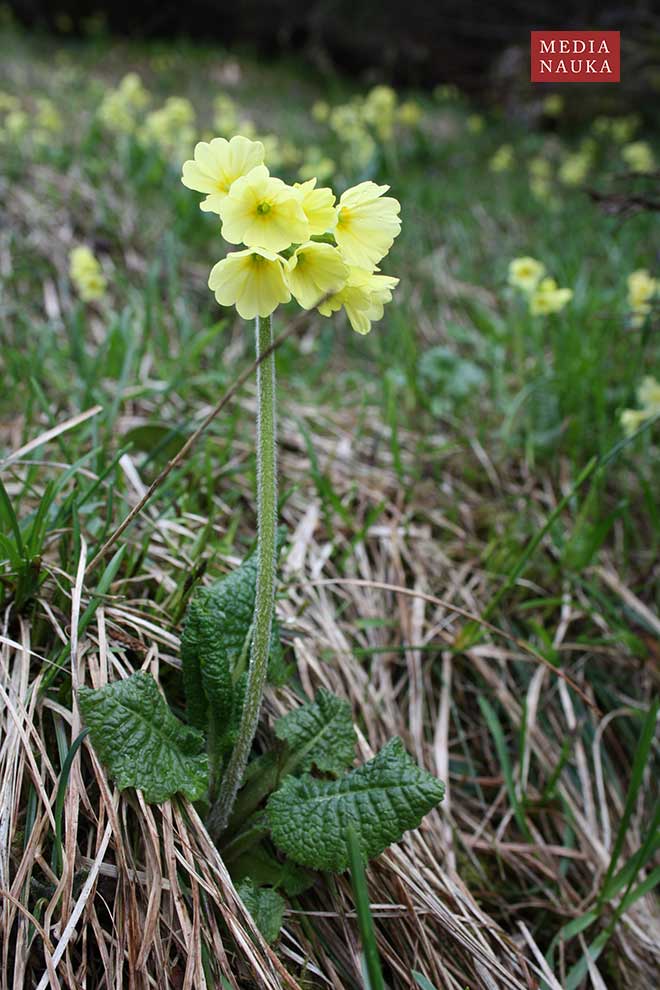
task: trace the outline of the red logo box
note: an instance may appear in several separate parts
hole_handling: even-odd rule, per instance
[[[531,81],[535,83],[579,82],[620,83],[620,31],[531,31]]]

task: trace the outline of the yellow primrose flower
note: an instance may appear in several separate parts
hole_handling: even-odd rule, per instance
[[[530,175],[535,178],[549,179],[551,175],[551,169],[550,162],[545,158],[539,155],[531,159],[528,164],[528,167]]]
[[[382,318],[384,304],[392,299],[392,290],[399,280],[393,277],[379,275],[357,267],[350,267],[346,284],[342,289],[318,306],[318,312],[327,317],[343,307],[354,331],[364,335],[370,331],[372,321]]]
[[[637,390],[637,395],[638,401],[644,408],[651,409],[653,413],[660,412],[660,383],[653,376],[645,376]]]
[[[374,273],[360,272],[354,272],[353,281],[362,280],[363,287],[369,292],[370,304],[366,314],[370,321],[377,321],[383,318],[385,304],[390,302],[392,298],[392,292],[399,282],[399,278],[381,274],[377,269]]]
[[[397,111],[397,119],[404,125],[410,127],[416,126],[420,121],[423,114],[421,106],[415,100],[407,100],[400,105]]]
[[[264,318],[270,315],[280,303],[285,303],[290,300],[291,294],[284,276],[284,260],[276,254],[260,247],[253,247],[246,250],[231,253],[213,267],[209,276],[208,284],[219,304],[227,306],[235,305],[238,312],[244,319],[252,319],[257,316]]]
[[[627,279],[628,291],[628,303],[633,312],[632,325],[636,327],[641,326],[652,307],[651,302],[658,289],[658,280],[651,277],[647,269],[639,269],[630,274]]]
[[[235,133],[238,126],[238,121],[236,109],[234,102],[231,98],[225,94],[219,94],[215,99],[213,105],[214,111],[213,124],[217,134],[224,135]]]
[[[490,170],[495,173],[500,173],[510,169],[514,160],[514,154],[513,147],[509,144],[505,144],[498,149],[490,159],[489,166]]]
[[[162,106],[148,114],[138,135],[145,144],[154,145],[167,154],[183,154],[194,139],[195,133],[193,127],[196,115],[195,109],[190,101],[181,97],[169,97]]]
[[[648,303],[654,296],[658,288],[658,280],[650,276],[648,269],[638,269],[630,274],[627,279],[628,289],[628,298],[631,308],[636,309]]]
[[[248,118],[242,118],[239,122],[238,126],[242,134],[249,139],[256,139],[257,129],[253,121]]]
[[[642,381],[637,390],[637,399],[642,409],[626,409],[621,413],[620,420],[622,426],[627,435],[634,433],[642,424],[645,420],[660,414],[660,383],[653,376],[646,376]]]
[[[313,177],[304,183],[294,183],[294,189],[299,191],[301,204],[309,224],[309,235],[319,235],[331,230],[337,225],[337,210],[335,206],[335,196],[332,190],[326,187],[316,188],[317,177]]]
[[[345,285],[350,270],[344,262],[338,249],[332,245],[322,242],[308,241],[297,248],[286,264],[285,271],[286,281],[296,301],[305,309],[310,309],[317,305],[324,296],[331,292],[336,293]]]
[[[15,138],[19,137],[26,132],[29,126],[29,119],[28,114],[19,109],[10,111],[5,118],[5,128],[7,132],[11,137]]]
[[[526,256],[513,259],[509,264],[508,279],[509,283],[517,288],[527,292],[532,291],[545,273],[545,267],[542,263],[531,257]]]
[[[531,315],[545,315],[561,311],[572,298],[573,294],[572,290],[567,288],[559,288],[555,280],[551,278],[546,278],[541,281],[529,299],[529,307]]]
[[[642,424],[649,416],[647,411],[643,409],[626,409],[621,412],[620,421],[622,427],[627,436],[629,436],[636,432]]]
[[[621,144],[628,142],[632,137],[639,126],[641,119],[638,114],[632,114],[611,120],[610,132],[615,141]]]
[[[91,250],[87,246],[81,245],[72,249],[69,256],[69,274],[79,296],[84,302],[93,301],[102,297],[106,291],[107,284],[100,265]]]
[[[314,103],[311,110],[313,118],[319,122],[323,122],[327,121],[330,115],[330,105],[325,101],[319,100]]]
[[[130,134],[136,129],[136,121],[133,108],[125,102],[121,94],[117,91],[110,91],[105,96],[98,108],[98,116],[104,126],[113,133],[122,134]]]
[[[235,181],[220,206],[220,214],[222,221],[222,236],[231,244],[245,243],[248,247],[261,247],[274,252],[282,250],[293,244],[308,240],[309,224],[301,203],[300,195],[297,190],[287,185],[280,179],[270,176],[268,169],[263,165],[259,165]]]
[[[560,115],[563,110],[564,104],[563,97],[557,93],[547,95],[543,102],[543,111],[547,116],[556,117]]]
[[[648,143],[641,141],[637,141],[624,146],[621,152],[622,157],[632,172],[640,174],[649,174],[655,171],[655,162],[652,150]]]
[[[136,72],[128,72],[122,79],[117,90],[121,95],[127,104],[136,109],[142,109],[147,105],[150,99],[150,95],[143,85],[141,78]]]
[[[264,161],[264,148],[261,142],[254,142],[238,134],[228,141],[224,138],[215,138],[208,143],[200,142],[195,146],[194,159],[186,161],[183,165],[181,182],[188,188],[208,194],[200,205],[201,210],[220,213],[220,205],[227,195],[232,184]]]
[[[387,185],[379,186],[370,181],[365,181],[345,191],[340,198],[338,219],[334,234],[337,243],[348,264],[370,270],[386,255],[401,228],[400,211],[400,203],[392,197],[382,195],[391,187]]]
[[[301,180],[305,181],[313,177],[321,181],[328,179],[336,172],[336,163],[331,159],[327,157],[306,156],[306,160],[300,167],[298,171],[298,175]]]
[[[36,112],[34,116],[34,121],[36,126],[46,131],[55,132],[62,130],[63,124],[62,118],[53,102],[47,98],[38,98],[36,101]]]
[[[15,110],[19,108],[20,104],[19,100],[14,96],[4,91],[0,91],[0,112],[7,112]]]
[[[460,94],[458,88],[453,84],[442,84],[436,86],[433,91],[434,98],[440,102],[445,102],[457,99]]]
[[[530,180],[530,190],[533,196],[538,200],[552,203],[552,190],[549,180],[539,177],[532,177]]]
[[[580,185],[585,179],[590,167],[590,158],[585,152],[577,152],[567,156],[560,166],[558,173],[559,178],[562,183],[573,186]]]

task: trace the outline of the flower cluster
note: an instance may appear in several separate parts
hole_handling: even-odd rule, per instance
[[[590,147],[585,144],[577,151],[569,154],[565,157],[560,166],[558,172],[558,177],[561,183],[570,186],[579,186],[583,184],[590,170],[592,163],[592,152]]]
[[[137,133],[138,138],[143,145],[158,147],[164,154],[182,157],[195,139],[195,126],[196,112],[191,102],[183,97],[169,97],[161,107],[148,113]]]
[[[119,134],[131,134],[137,129],[139,112],[146,107],[150,99],[148,91],[144,88],[140,76],[133,71],[123,77],[116,89],[109,90],[105,95],[98,109],[98,117],[101,122],[109,131]]]
[[[19,99],[10,94],[0,91],[0,140],[16,141],[29,133],[30,139],[35,146],[45,146],[51,143],[53,135],[62,131],[64,126],[62,118],[53,101],[46,97],[35,97],[26,110]]]
[[[401,227],[399,202],[385,195],[389,187],[366,181],[345,191],[338,202],[331,188],[317,188],[316,178],[291,186],[271,174],[264,163],[264,144],[239,135],[228,141],[220,137],[196,145],[193,159],[184,163],[182,182],[189,188],[207,195],[200,205],[203,210],[220,214],[222,236],[231,245],[244,245],[244,249],[230,253],[213,267],[208,282],[220,305],[234,305],[242,318],[266,317],[293,296],[303,309],[317,308],[325,317],[343,307],[354,330],[363,334],[369,332],[372,322],[380,319],[399,279],[381,274],[377,266],[389,250]]]
[[[641,122],[641,118],[636,114],[631,114],[626,116],[612,117],[601,115],[597,116],[594,120],[591,128],[594,134],[606,138],[611,139],[615,142],[621,144],[629,142],[637,130]]]
[[[317,101],[312,108],[312,115],[317,121],[327,124],[342,146],[342,159],[345,169],[362,172],[375,156],[379,144],[389,144],[404,131],[414,131],[419,125],[423,115],[422,107],[415,100],[407,100],[399,103],[396,92],[388,85],[376,85],[364,97],[356,96],[346,103],[330,106],[326,101]]]
[[[530,191],[536,199],[549,202],[552,200],[552,187],[551,183],[552,169],[549,161],[541,155],[537,155],[529,160],[528,165]]]
[[[632,325],[637,328],[642,325],[652,308],[652,301],[660,287],[657,279],[652,277],[647,269],[638,269],[630,274],[627,279],[628,291],[628,302],[633,314]]]
[[[531,257],[523,256],[512,260],[509,265],[508,279],[510,284],[524,293],[527,299],[530,313],[534,315],[545,315],[561,311],[572,298],[573,294],[572,290],[568,288],[560,288],[554,278],[546,277],[546,270],[544,264]]]
[[[651,376],[646,376],[642,381],[637,390],[637,398],[640,408],[623,410],[620,417],[621,424],[627,435],[631,435],[648,419],[660,414],[660,383]]]
[[[69,256],[69,274],[78,294],[83,301],[88,302],[101,298],[105,293],[107,284],[100,265],[93,253],[87,246],[81,245],[72,249]]]

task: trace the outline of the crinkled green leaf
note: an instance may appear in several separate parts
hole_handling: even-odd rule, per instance
[[[339,774],[352,765],[355,757],[356,735],[353,724],[350,704],[321,687],[313,701],[309,702],[279,718],[275,724],[276,735],[287,743],[296,759],[296,767],[302,771],[310,771],[314,765],[323,772]]]
[[[429,773],[416,765],[404,748],[400,739],[395,737],[369,762],[336,780],[318,779],[308,774],[301,777],[288,776],[268,801],[267,812],[273,840],[282,851],[301,864],[309,867],[340,872],[348,868],[347,825],[352,823],[363,854],[367,859],[377,856],[392,843],[398,841],[407,830],[418,826],[424,815],[443,799],[444,785]]]
[[[277,687],[283,686],[289,682],[294,668],[292,664],[285,661],[283,648],[281,638],[281,628],[275,616],[274,615],[273,620],[268,668],[267,676],[270,683]]]
[[[239,678],[232,690],[231,707],[221,721],[214,712],[213,717],[215,726],[216,736],[214,745],[217,752],[225,755],[231,752],[237,739],[240,725],[247,684],[247,670]]]
[[[290,897],[298,896],[314,884],[316,878],[313,873],[287,859],[281,862],[261,845],[256,845],[231,862],[231,875],[233,880],[239,882],[249,877],[257,883],[281,889]]]
[[[241,655],[246,637],[252,625],[256,591],[257,565],[257,557],[254,553],[237,568],[207,588],[199,589],[198,594],[203,595],[211,605],[218,622],[222,624],[223,645],[232,670]]]
[[[237,890],[242,901],[252,917],[256,926],[267,943],[272,944],[278,937],[282,924],[285,905],[284,899],[272,888],[259,887],[253,879],[247,878],[238,885]]]
[[[182,633],[180,651],[187,713],[189,722],[198,729],[204,730],[208,722],[208,702],[203,686],[200,658],[205,638],[205,629],[206,621],[202,601],[196,594],[189,603]]]
[[[221,723],[230,718],[236,706],[235,669],[243,653],[253,620],[256,589],[257,560],[254,554],[233,571],[210,586],[197,589],[188,605],[181,641],[181,655],[188,716],[191,724],[203,729],[207,724],[209,704],[217,722]],[[274,620],[269,661],[269,677],[275,683],[282,684],[287,680],[290,670],[284,663],[278,623]]]
[[[130,677],[94,690],[82,686],[79,691],[79,705],[96,751],[120,789],[134,787],[142,791],[148,803],[161,803],[179,791],[194,801],[205,795],[208,785],[208,764],[202,733],[180,722],[172,713],[152,677],[143,672],[136,672]]]

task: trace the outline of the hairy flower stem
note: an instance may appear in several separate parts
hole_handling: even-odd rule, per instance
[[[275,582],[277,510],[276,443],[276,403],[275,358],[273,351],[257,367],[258,409],[257,434],[257,471],[258,561],[253,634],[245,700],[237,740],[221,783],[218,799],[212,808],[208,821],[209,832],[216,840],[226,828],[244,775],[258,723],[267,672],[274,604]],[[257,358],[272,345],[271,318],[258,318],[256,320],[256,348]]]

